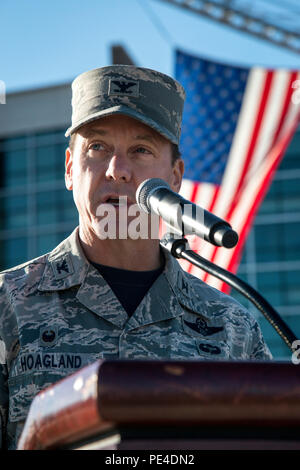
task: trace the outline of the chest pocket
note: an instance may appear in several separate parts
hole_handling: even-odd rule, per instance
[[[25,421],[32,401],[37,394],[43,389],[63,378],[62,374],[55,373],[57,374],[50,373],[46,374],[42,372],[33,372],[11,377],[8,379],[9,397],[9,422]]]
[[[25,353],[21,350],[13,363],[10,372],[10,376],[8,380],[9,396],[9,421],[14,422],[24,420],[28,414],[29,408],[33,399],[40,391],[79,369],[88,363],[98,358],[86,353],[65,353],[39,349],[31,353]]]

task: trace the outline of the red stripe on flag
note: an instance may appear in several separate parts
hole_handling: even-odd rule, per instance
[[[299,74],[295,71],[296,72],[291,72],[290,77],[289,84],[287,90],[285,99],[277,129],[274,135],[272,145],[271,143],[270,149],[275,144],[282,128],[289,106],[291,102],[291,98],[294,91],[292,87],[293,82],[295,81],[298,75]]]
[[[219,194],[220,186],[218,186],[216,185],[214,189],[214,193],[210,204],[208,208],[206,209],[211,212],[212,212],[214,206]]]
[[[231,272],[236,272],[236,268],[238,265],[242,255],[242,251],[256,213],[272,182],[272,173],[274,173],[284,157],[285,152],[298,126],[298,121],[296,121],[286,136],[278,145],[277,156],[270,158],[274,158],[273,163],[269,169],[262,182],[259,190],[255,197],[247,218],[239,234],[239,242],[234,250],[229,263],[226,269]],[[221,290],[227,293],[231,290],[227,284],[223,283]],[[276,148],[272,151],[275,152]]]
[[[248,170],[255,148],[257,144],[257,137],[258,137],[266,108],[266,105],[270,90],[274,74],[274,71],[268,71],[265,78],[265,82],[261,101],[256,119],[255,124],[247,154],[245,161],[243,170],[241,174],[239,183],[236,190],[236,194],[238,194],[241,187],[244,181],[245,176]]]
[[[229,220],[234,209],[239,200],[239,193],[242,187],[253,156],[254,151],[257,144],[258,136],[261,129],[264,114],[266,110],[267,106],[267,100],[271,87],[272,82],[274,75],[274,71],[270,71],[266,74],[264,87],[260,104],[257,115],[253,132],[251,137],[246,159],[244,165],[236,191],[234,199],[230,208],[225,217],[226,220]]]
[[[190,201],[193,202],[197,199],[196,198],[199,188],[200,185],[197,183],[193,183],[193,185],[192,192],[190,197]]]
[[[265,158],[274,158],[274,164],[271,169],[265,177],[262,183],[263,187],[267,184],[266,190],[257,202],[262,201],[264,196],[272,181],[271,175],[273,170],[274,172],[279,164],[280,164],[286,150],[298,126],[300,114],[297,121],[297,118],[289,132],[285,135],[281,141],[277,143],[278,147],[279,147],[277,157],[272,157],[272,153],[277,150],[274,147],[276,144],[276,139],[274,138],[271,148],[273,148],[273,152],[271,151],[271,155],[270,155]],[[297,76],[297,72],[293,72],[290,77],[289,84],[286,95],[284,104],[280,118],[278,127],[276,131],[276,137],[277,139],[284,123],[284,119],[287,114],[288,108],[291,102],[291,97],[293,93],[292,83],[293,83]],[[234,261],[228,265],[232,268]],[[240,242],[242,237],[242,232],[241,231]],[[249,224],[249,220],[247,220],[246,224]],[[251,218],[251,212],[248,217]],[[271,179],[269,182],[267,178]],[[254,210],[252,207],[252,212]]]
[[[263,119],[264,114],[266,109],[266,105],[274,75],[274,71],[268,71],[266,75],[260,103],[255,121],[255,123],[246,157],[237,188],[234,199],[225,217],[224,218],[229,222],[232,213],[239,200],[238,194],[242,186],[252,158],[255,147],[257,143],[257,140]],[[217,246],[213,251],[210,261],[214,262],[218,248]],[[206,273],[204,277],[204,282],[207,280],[208,274]]]

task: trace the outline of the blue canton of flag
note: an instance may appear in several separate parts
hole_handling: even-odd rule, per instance
[[[224,65],[197,58],[178,52],[176,64],[176,78],[184,86],[186,93],[186,104],[183,117],[181,143],[185,165],[185,178],[217,184],[221,184],[222,178],[227,162],[232,141],[241,107],[249,70],[242,68],[234,68]]]

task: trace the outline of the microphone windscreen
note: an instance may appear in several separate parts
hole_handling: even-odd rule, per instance
[[[170,189],[170,187],[167,182],[159,178],[150,178],[141,183],[137,189],[136,194],[136,200],[139,207],[147,213],[151,213],[151,208],[148,202],[150,196],[153,192],[154,191],[160,188],[166,188]]]

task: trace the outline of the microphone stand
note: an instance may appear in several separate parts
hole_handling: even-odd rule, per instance
[[[202,257],[193,251],[189,249],[188,242],[185,238],[178,239],[172,234],[166,234],[160,242],[161,246],[169,251],[171,255],[178,259],[182,258],[188,261],[194,265],[225,282],[238,291],[254,304],[262,313],[291,350],[294,351],[292,344],[294,341],[298,339],[293,332],[276,311],[262,295],[258,293],[255,289],[235,275],[218,266]]]

